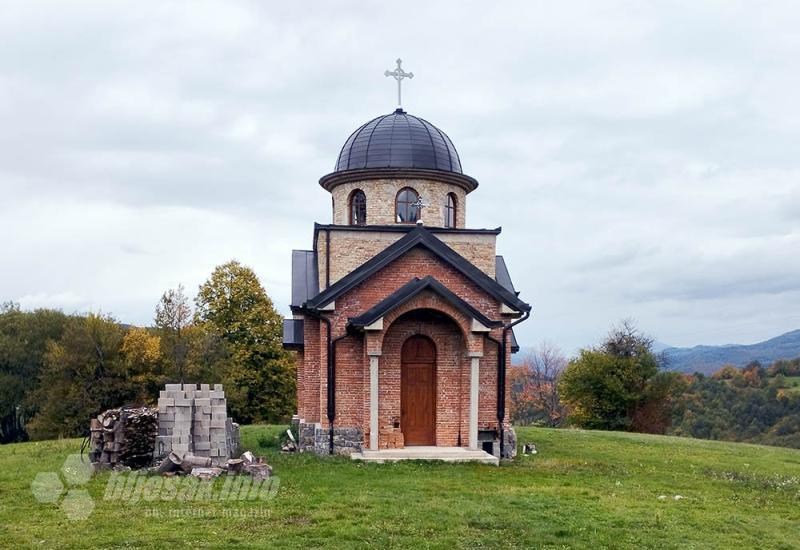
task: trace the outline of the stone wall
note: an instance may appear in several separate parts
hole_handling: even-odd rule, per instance
[[[298,427],[299,438],[298,445],[300,452],[313,452],[319,456],[330,456],[330,430],[322,427],[319,423],[307,423],[301,422]],[[359,427],[334,427],[334,454],[349,457],[351,453],[363,451],[364,434]]]
[[[365,193],[367,204],[367,213],[366,224],[371,225],[387,225],[396,224],[395,199],[398,192],[405,187],[410,187],[418,193],[429,206],[422,209],[422,221],[427,226],[444,228],[446,196],[452,192],[456,198],[456,228],[465,228],[466,191],[458,185],[425,179],[397,178],[399,179],[376,179],[365,181],[344,183],[333,189],[333,224],[349,225],[349,197],[354,190],[359,189]]]

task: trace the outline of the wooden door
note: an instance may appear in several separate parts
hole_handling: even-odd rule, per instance
[[[412,336],[404,343],[401,353],[401,430],[404,436],[404,444],[408,446],[421,445],[435,445],[435,346],[431,340],[423,336]]]

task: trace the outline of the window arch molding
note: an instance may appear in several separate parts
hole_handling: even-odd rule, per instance
[[[452,192],[447,194],[445,201],[444,214],[444,228],[455,228],[457,224],[458,199],[455,193]]]
[[[352,190],[348,198],[348,221],[349,225],[366,225],[367,217],[367,205],[366,196],[363,190],[359,188]]]
[[[416,190],[410,187],[404,187],[398,191],[395,201],[395,218],[397,223],[416,223],[419,218],[419,208],[416,204],[419,199],[419,195]]]

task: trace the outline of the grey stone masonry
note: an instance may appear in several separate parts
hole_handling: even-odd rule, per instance
[[[298,445],[301,452],[313,452],[318,455],[325,456],[330,454],[330,431],[324,428],[318,423],[302,423],[298,425],[299,440]],[[334,455],[350,456],[351,453],[363,451],[363,431],[357,427],[334,427]]]
[[[159,429],[154,454],[157,459],[165,457],[173,451],[180,455],[191,453],[197,456],[210,457],[213,464],[221,464],[236,455],[239,444],[239,426],[227,417],[227,404],[222,385],[196,384],[167,384],[158,401],[158,419]]]
[[[508,459],[514,459],[517,453],[517,438],[516,433],[513,427],[510,427],[503,431],[503,448],[504,446],[503,455],[499,458]],[[499,455],[499,444],[498,447],[497,445]]]

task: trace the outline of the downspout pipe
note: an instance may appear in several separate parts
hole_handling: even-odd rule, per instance
[[[330,319],[324,316],[317,311],[309,309],[304,309],[305,313],[324,322],[326,326],[327,356],[327,417],[329,424],[329,454],[334,455],[334,425],[336,409],[335,404],[336,393],[335,388],[336,383],[335,360],[335,343],[346,337],[346,334],[332,340],[332,325]]]
[[[501,459],[504,453],[504,430],[503,426],[505,417],[506,385],[506,366],[507,336],[509,331],[518,324],[526,320],[530,317],[530,311],[526,311],[522,317],[511,323],[503,326],[501,342],[487,335],[488,339],[498,344],[499,349],[498,358],[497,399],[497,414]]]
[[[328,349],[328,363],[327,408],[327,416],[329,423],[330,430],[329,435],[329,454],[334,455],[334,431],[336,388],[336,343],[349,335],[345,334],[330,341],[330,321],[328,327],[328,338],[329,342]]]

